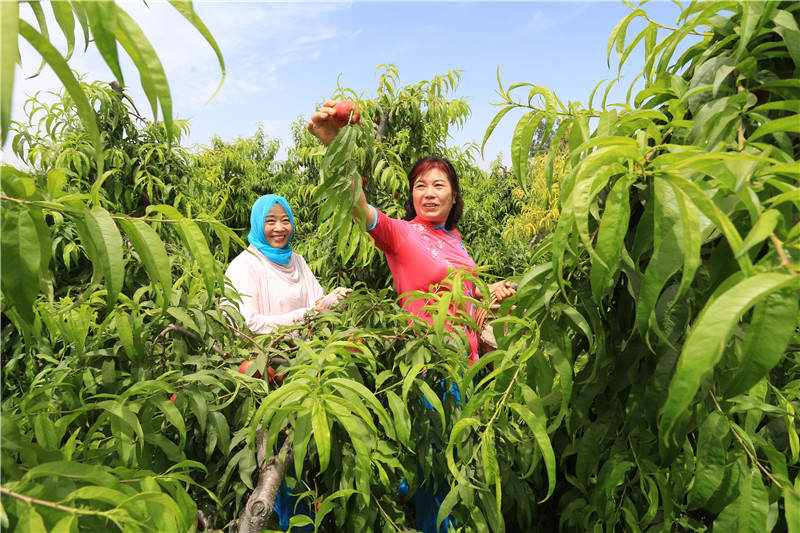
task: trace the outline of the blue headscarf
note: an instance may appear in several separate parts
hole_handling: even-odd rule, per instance
[[[283,265],[287,265],[291,259],[292,249],[290,243],[294,233],[295,224],[291,208],[286,200],[280,196],[271,194],[260,197],[253,205],[250,218],[251,228],[248,237],[249,243],[254,246],[267,258],[276,263]],[[283,248],[276,248],[269,245],[264,234],[264,229],[266,218],[268,213],[276,203],[280,204],[285,210],[290,220],[292,227],[292,232],[286,244]]]

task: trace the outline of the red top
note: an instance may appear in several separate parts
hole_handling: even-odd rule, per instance
[[[429,299],[411,299],[403,294],[410,291],[439,292],[445,288],[431,288],[440,285],[448,273],[448,268],[464,268],[471,271],[477,266],[469,256],[457,230],[445,230],[443,226],[434,226],[418,216],[411,221],[392,219],[376,209],[376,224],[367,231],[373,237],[378,248],[384,252],[393,277],[396,290],[401,295],[400,303],[406,310],[432,324],[432,317],[422,308],[432,303]],[[478,344],[476,331],[467,328],[467,334],[470,346],[469,359],[472,363],[478,359]],[[476,285],[471,281],[464,281],[465,293],[471,296]],[[455,307],[451,305],[450,314],[456,315]]]

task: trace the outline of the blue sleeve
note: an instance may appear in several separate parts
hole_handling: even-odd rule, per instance
[[[373,230],[377,224],[378,220],[378,214],[377,210],[374,206],[370,205],[368,206],[373,210],[374,216],[374,220],[372,225],[368,228],[366,228],[366,232],[367,230],[368,232]]]

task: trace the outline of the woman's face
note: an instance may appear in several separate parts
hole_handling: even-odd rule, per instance
[[[286,211],[280,204],[276,203],[267,214],[264,229],[264,234],[268,244],[274,248],[282,248],[286,246],[292,233],[293,229],[290,219]]]
[[[447,219],[455,202],[452,188],[446,174],[438,168],[434,167],[416,177],[412,190],[413,205],[417,215],[423,219],[435,225],[443,225]]]

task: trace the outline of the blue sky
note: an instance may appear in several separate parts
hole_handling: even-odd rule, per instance
[[[262,2],[195,2],[195,8],[221,47],[227,66],[227,80],[219,93],[207,103],[219,81],[219,70],[212,50],[195,31],[168,3],[160,1],[118,2],[138,22],[162,59],[171,88],[177,117],[190,119],[191,132],[183,146],[207,145],[214,134],[226,139],[251,136],[261,123],[268,136],[291,143],[290,124],[300,117],[308,118],[318,103],[331,96],[338,83],[369,98],[375,95],[378,82],[377,65],[391,63],[398,68],[401,85],[409,85],[460,69],[463,80],[452,96],[467,98],[473,112],[464,129],[453,132],[452,144],[479,143],[497,110],[498,69],[503,86],[524,82],[551,88],[563,102],[579,101],[585,104],[597,82],[616,77],[618,64],[612,52],[611,68],[606,64],[606,46],[613,27],[631,11],[621,2]],[[21,46],[23,65],[16,78],[12,119],[20,120],[26,93],[59,90],[59,83],[48,69],[36,78],[24,80],[38,69],[39,58]],[[511,135],[520,113],[507,115],[486,146],[484,168],[500,154],[509,163]],[[109,80],[113,77],[92,46],[86,54],[77,49],[70,65],[89,80]],[[638,49],[622,71],[623,77],[608,102],[622,102],[626,89],[641,68],[643,53]],[[646,3],[645,10],[654,19],[673,26],[680,10],[673,2]],[[125,82],[140,111],[150,108],[138,87],[138,76],[130,63],[124,63]],[[33,21],[28,7],[22,6],[21,17]],[[51,37],[60,33],[56,24],[50,24]],[[2,156],[13,164],[7,145]],[[629,39],[636,34],[637,25],[628,30]]]

